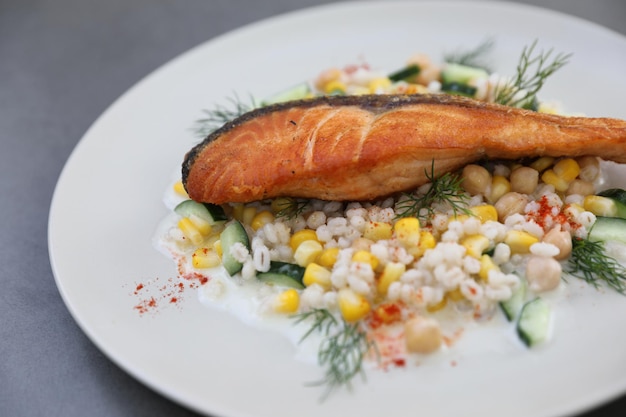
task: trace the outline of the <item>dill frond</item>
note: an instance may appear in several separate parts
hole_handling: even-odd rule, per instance
[[[495,89],[495,102],[501,104],[514,107],[518,107],[531,108],[536,102],[536,96],[545,83],[547,78],[570,61],[571,54],[558,53],[551,61],[553,50],[551,49],[546,52],[541,51],[538,55],[534,55],[537,43],[536,39],[531,45],[524,48],[520,57],[517,67],[517,72],[514,78],[509,82]],[[534,73],[530,72],[534,69]]]
[[[195,121],[193,129],[194,133],[197,137],[204,138],[225,124],[241,116],[256,107],[254,101],[251,97],[251,104],[246,104],[241,101],[237,95],[228,99],[230,105],[224,105],[218,104],[212,109],[203,109],[202,112],[205,116]]]
[[[493,48],[496,42],[491,38],[486,39],[473,49],[465,51],[460,50],[452,53],[448,53],[444,55],[444,62],[485,69],[488,72],[492,72],[489,65],[484,60],[485,57]]]
[[[298,199],[287,197],[285,198],[281,198],[281,200],[276,202],[277,210],[276,217],[281,218],[292,219],[305,212],[309,205],[309,201],[305,199]]]
[[[434,171],[434,159],[431,168],[431,172],[425,171],[426,176],[431,184],[427,192],[423,195],[408,193],[404,194],[405,199],[396,204],[397,218],[413,216],[427,223],[435,213],[434,204],[446,204],[450,206],[455,215],[462,214],[472,214],[467,205],[469,198],[461,186],[462,180],[461,176],[448,172],[436,178]]]
[[[614,259],[606,254],[604,243],[600,241],[592,241],[587,239],[575,238],[572,241],[572,252],[568,264],[569,268],[568,272],[572,275],[576,277],[584,280],[597,288],[603,282],[621,294],[626,295],[626,268]]]
[[[326,390],[322,396],[322,400],[328,397],[332,391],[340,387],[345,386],[350,389],[352,379],[358,375],[365,377],[363,362],[370,349],[375,348],[375,343],[368,339],[366,332],[361,329],[359,323],[350,324],[336,318],[327,309],[315,309],[295,316],[296,324],[312,318],[313,322],[309,329],[301,339],[301,341],[305,339],[315,331],[319,331],[324,337],[320,345],[318,353],[318,364],[325,369],[324,376],[321,380],[307,384],[311,386],[326,386]]]

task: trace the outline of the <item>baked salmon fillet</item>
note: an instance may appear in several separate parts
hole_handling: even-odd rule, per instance
[[[192,200],[217,204],[232,202],[248,202],[283,196],[337,200],[365,201],[412,189],[427,182],[429,174],[439,175],[483,159],[518,159],[524,157],[595,156],[620,163],[626,163],[626,121],[618,119],[556,116],[449,95],[391,95],[327,96],[266,106],[247,113],[218,129],[186,154],[182,169],[183,184]]]

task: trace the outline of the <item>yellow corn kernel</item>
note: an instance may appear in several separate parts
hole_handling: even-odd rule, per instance
[[[435,304],[428,305],[426,308],[427,311],[431,313],[442,310],[447,304],[448,299],[445,297],[443,297],[442,300]]]
[[[271,223],[275,220],[275,216],[269,211],[265,210],[257,213],[252,219],[250,224],[253,230],[257,230],[269,223]]]
[[[539,158],[532,162],[529,166],[530,167],[538,171],[538,172],[542,172],[552,166],[555,160],[555,158],[553,157],[545,156]]]
[[[278,294],[274,301],[274,311],[281,313],[294,313],[298,310],[299,304],[299,294],[297,290],[292,288],[284,291]]]
[[[420,223],[418,219],[414,217],[407,217],[399,220],[394,224],[393,229],[395,233],[396,238],[404,245],[410,247],[419,245],[420,235]]]
[[[322,251],[317,257],[316,262],[321,266],[328,268],[332,268],[336,262],[339,252],[339,248],[334,247],[332,248],[327,248]]]
[[[371,80],[368,84],[368,86],[370,93],[374,94],[386,89],[390,87],[391,85],[391,81],[386,77],[379,77]]]
[[[478,274],[481,279],[486,282],[488,281],[489,272],[492,270],[500,271],[500,268],[494,263],[492,257],[486,254],[481,256],[480,261],[480,269]]]
[[[593,195],[589,195],[584,198],[583,202],[583,206],[584,210],[591,212],[597,216],[614,217],[616,216],[618,210],[614,200],[606,197]]]
[[[372,270],[376,270],[379,264],[378,258],[369,252],[364,250],[358,250],[353,254],[352,259],[353,262],[365,263],[370,265],[372,268]]]
[[[402,275],[406,271],[406,267],[403,263],[389,262],[385,266],[383,271],[379,278],[377,285],[377,289],[378,293],[384,296],[387,294],[389,286],[394,282],[399,280]]]
[[[178,182],[174,183],[173,188],[174,191],[181,196],[186,197],[188,197],[188,195],[182,181],[176,181]]]
[[[555,190],[561,192],[565,192],[569,186],[569,182],[560,177],[555,173],[553,169],[548,169],[542,174],[541,178],[544,183],[554,186]]]
[[[447,300],[455,302],[461,301],[465,299],[465,297],[459,287],[458,287],[453,290],[446,292],[445,297]]]
[[[223,254],[223,250],[222,246],[221,241],[222,240],[218,239],[213,243],[213,248],[220,258],[221,258]]]
[[[207,236],[211,234],[212,228],[211,224],[209,222],[202,218],[192,214],[189,218],[189,219],[195,227],[203,236]]]
[[[313,240],[318,242],[317,235],[315,230],[309,229],[303,229],[296,232],[291,236],[290,241],[290,245],[291,249],[295,252],[300,245],[304,242],[309,240]]]
[[[193,252],[192,257],[192,264],[194,268],[202,269],[207,268],[211,268],[219,266],[221,263],[220,257],[215,250],[207,247],[202,247]]]
[[[407,251],[409,254],[417,258],[422,256],[426,251],[426,250],[431,249],[435,247],[437,243],[435,238],[433,234],[425,229],[420,232],[420,240],[417,248],[408,248]]]
[[[314,262],[310,262],[306,267],[303,277],[303,283],[305,286],[309,286],[313,284],[317,284],[326,290],[330,290],[332,286],[331,277],[331,271],[324,267]]]
[[[178,223],[179,229],[183,232],[184,236],[190,240],[193,244],[198,245],[203,241],[204,237],[200,232],[194,225],[189,218],[186,217],[181,219]]]
[[[316,260],[319,255],[323,250],[322,245],[318,241],[314,240],[306,240],[300,244],[297,248],[294,253],[294,259],[299,266],[305,267]]]
[[[494,203],[498,201],[501,197],[511,191],[511,186],[509,181],[506,177],[498,175],[494,175],[492,179],[491,187],[491,191],[489,196],[489,200]]]
[[[345,93],[346,91],[346,85],[342,82],[338,80],[333,80],[329,82],[324,86],[323,90],[325,94],[330,94]]]
[[[504,241],[510,248],[513,254],[526,254],[530,252],[530,246],[534,244],[539,242],[539,239],[527,232],[519,230],[509,230],[506,235]]]
[[[483,223],[490,221],[498,221],[498,216],[496,208],[492,205],[481,205],[475,206],[470,208],[471,213],[479,219]]]
[[[471,256],[475,258],[480,258],[485,250],[488,249],[490,243],[488,238],[482,235],[477,234],[464,237],[461,241],[461,245],[465,247],[467,255]]]
[[[365,317],[371,311],[371,305],[365,297],[355,292],[349,288],[344,288],[339,291],[337,297],[338,306],[343,317],[346,322],[355,322]]]
[[[253,219],[256,215],[257,211],[256,207],[245,207],[243,208],[242,217],[242,222],[247,225],[250,225]]]
[[[466,214],[452,214],[448,219],[448,223],[452,222],[450,221],[455,221],[464,222],[469,219],[470,216]]]
[[[378,222],[368,222],[363,233],[363,237],[370,240],[374,241],[390,239],[392,236],[392,225],[388,223]]]
[[[558,177],[569,183],[570,182],[577,178],[580,172],[580,167],[574,159],[570,158],[565,158],[560,160],[554,165],[553,170]]]
[[[242,221],[243,219],[244,205],[240,203],[235,203],[232,207],[232,214],[233,218],[239,221]]]

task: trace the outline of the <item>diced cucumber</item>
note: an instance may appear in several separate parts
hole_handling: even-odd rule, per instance
[[[479,78],[487,78],[489,75],[487,71],[481,68],[452,63],[448,63],[441,73],[442,84],[448,84],[455,83],[467,85],[471,80]]]
[[[413,64],[408,66],[389,75],[388,77],[392,82],[396,82],[409,79],[418,75],[421,70],[417,64]]]
[[[220,236],[222,251],[222,263],[228,273],[232,276],[241,271],[243,267],[243,263],[240,262],[233,257],[231,250],[236,243],[240,243],[250,251],[250,242],[246,231],[242,224],[239,221],[235,220],[228,224],[222,232]]]
[[[598,216],[588,235],[588,239],[594,241],[617,241],[626,244],[626,219],[617,217],[608,217]]]
[[[513,293],[510,299],[500,302],[500,306],[502,309],[508,321],[513,322],[518,316],[524,305],[527,289],[527,285],[525,280],[520,280],[520,284],[516,290]]]
[[[520,338],[528,347],[532,347],[545,341],[548,335],[550,323],[551,311],[549,306],[542,298],[535,298],[524,305],[520,314],[516,329]]]
[[[311,93],[311,89],[307,83],[302,83],[286,90],[280,92],[268,98],[261,103],[263,106],[266,105],[295,100],[300,100],[308,97]]]
[[[477,88],[469,85],[456,82],[451,82],[449,83],[444,83],[441,89],[447,93],[459,95],[469,97],[474,97],[477,90]]]
[[[270,262],[270,268],[268,271],[257,274],[258,280],[271,285],[275,285],[300,289],[304,288],[303,282],[304,268],[296,264],[274,261]]]
[[[621,218],[626,219],[626,190],[615,188],[611,189],[607,189],[597,194],[600,196],[607,197],[614,201],[615,205],[617,209],[616,217],[620,217]]]
[[[175,207],[174,211],[182,217],[188,217],[192,215],[195,215],[205,220],[212,225],[218,222],[227,220],[226,214],[221,206],[208,203],[202,203],[191,200],[184,200]]]

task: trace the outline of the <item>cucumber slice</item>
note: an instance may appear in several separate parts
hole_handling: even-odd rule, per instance
[[[500,302],[500,306],[504,313],[508,321],[512,322],[516,319],[522,309],[524,305],[525,300],[527,291],[527,284],[525,280],[521,280],[519,286],[513,293],[510,299]]]
[[[616,217],[623,218],[621,219],[626,219],[626,190],[615,188],[611,189],[607,189],[597,194],[600,196],[607,197],[614,201],[617,209]]]
[[[212,225],[218,222],[225,221],[227,220],[226,214],[221,206],[208,203],[202,203],[191,200],[185,200],[178,204],[173,210],[182,217],[189,217],[192,215],[202,218]]]
[[[487,71],[481,68],[452,63],[448,63],[441,73],[442,84],[448,84],[455,83],[467,85],[472,80],[478,78],[487,78],[489,75]]]
[[[524,305],[519,318],[516,329],[520,338],[528,347],[532,347],[543,342],[547,339],[549,329],[551,312],[550,308],[546,302],[540,298],[535,298]]]
[[[303,284],[303,278],[305,270],[306,269],[296,264],[275,261],[270,262],[270,268],[268,271],[257,274],[258,280],[270,285],[275,285],[299,289],[303,289],[305,287]]]
[[[448,93],[453,94],[469,97],[473,97],[478,89],[469,85],[456,82],[451,82],[449,83],[444,83],[442,86],[442,90]]]
[[[409,79],[418,75],[421,70],[417,64],[413,64],[406,67],[389,75],[388,77],[392,82],[396,82]]]
[[[231,250],[234,244],[240,243],[250,250],[250,243],[249,238],[242,224],[239,221],[235,220],[228,224],[222,232],[220,236],[221,244],[223,253],[222,256],[222,263],[228,273],[232,276],[241,271],[243,264],[235,259],[231,253]]]
[[[608,217],[598,216],[588,235],[588,239],[594,241],[617,241],[626,244],[626,219],[617,217]]]
[[[284,91],[278,93],[268,98],[261,103],[263,106],[277,103],[296,100],[300,100],[308,97],[311,92],[310,86],[306,83],[302,83],[295,86]]]

